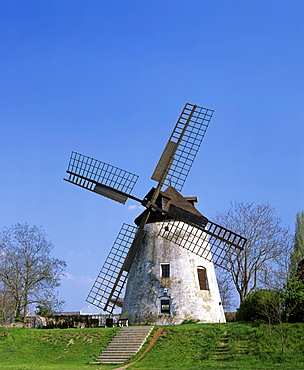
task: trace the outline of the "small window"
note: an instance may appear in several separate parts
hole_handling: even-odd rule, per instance
[[[169,278],[170,276],[170,264],[168,263],[164,264],[161,264],[161,277],[164,278]]]
[[[207,276],[206,268],[202,267],[198,267],[197,271],[198,273],[198,278],[199,282],[200,290],[209,290],[209,286]]]
[[[161,302],[161,313],[168,314],[170,314],[170,300],[168,299],[162,299]]]

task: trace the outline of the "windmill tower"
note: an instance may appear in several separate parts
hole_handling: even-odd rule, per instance
[[[214,265],[226,268],[227,262],[234,258],[243,249],[246,239],[210,221],[195,208],[196,197],[183,197],[180,193],[194,160],[213,114],[212,110],[186,103],[151,178],[157,183],[142,200],[130,194],[139,176],[80,154],[72,152],[69,164],[67,181],[124,204],[128,198],[138,201],[147,208],[135,220],[136,226],[123,225],[105,262],[86,300],[107,312],[112,313],[116,306],[122,307],[122,317],[128,318],[131,324],[180,323],[186,319],[195,319],[205,322],[225,322],[214,269]],[[128,280],[123,301],[121,296],[126,282]]]

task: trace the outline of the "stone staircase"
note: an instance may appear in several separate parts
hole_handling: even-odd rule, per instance
[[[227,332],[228,331],[226,331],[222,333],[219,338],[219,341],[215,347],[213,352],[210,358],[213,360],[222,361],[224,361],[229,360],[230,356],[229,336]]]
[[[227,331],[222,332],[218,338],[218,342],[215,346],[213,351],[210,357],[211,360],[224,361],[228,361],[232,359],[236,359],[240,356],[248,355],[252,355],[255,350],[247,345],[246,340],[242,340],[235,342]]]
[[[139,351],[151,332],[154,326],[132,326],[130,327],[122,327],[118,333],[104,350],[94,363],[94,364],[103,363],[107,363],[120,364],[125,362],[131,358],[135,354]]]

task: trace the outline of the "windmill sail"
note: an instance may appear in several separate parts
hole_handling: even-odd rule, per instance
[[[127,224],[123,224],[115,241],[103,266],[90,291],[86,300],[90,303],[108,312],[112,313],[128,276],[128,271],[123,270],[122,267],[125,261],[135,236],[138,228]]]
[[[229,270],[229,262],[235,259],[240,251],[242,251],[247,239],[225,228],[210,221],[209,220],[204,228],[189,223],[189,221],[174,219],[163,223],[159,233],[160,236],[202,257],[220,267]]]
[[[153,173],[151,178],[158,182],[162,182],[168,186],[172,186],[179,191],[182,189],[191,168],[204,136],[214,111],[194,105],[186,103],[159,161]]]
[[[134,174],[84,155],[72,151],[67,172],[70,175],[65,180],[79,186],[124,204],[129,197],[138,200],[138,199],[130,195],[137,180],[138,176]]]

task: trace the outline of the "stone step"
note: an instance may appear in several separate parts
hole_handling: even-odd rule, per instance
[[[105,353],[101,353],[103,354],[99,355],[98,359],[102,358],[117,357],[129,357],[133,355],[135,353],[133,352],[117,352],[113,353],[107,352]]]
[[[149,329],[151,326],[146,325],[148,326],[134,326],[130,327],[132,326],[126,327],[127,326],[121,327],[121,331],[125,331],[125,332],[129,331],[129,332],[133,331],[134,332],[149,330]]]
[[[151,332],[149,331],[143,331],[141,332],[124,332],[120,333],[119,331],[118,336],[119,337],[138,337],[143,335],[147,335]]]
[[[141,342],[146,340],[148,336],[149,335],[145,335],[145,336],[135,338],[123,337],[113,339],[110,343],[118,343],[116,344],[123,343],[141,343]]]
[[[109,345],[112,344],[116,344],[118,345],[122,343],[126,344],[130,343],[131,344],[139,344],[146,340],[148,336],[145,337],[136,339],[125,338],[124,340],[123,338],[119,340],[115,340],[111,341]]]
[[[145,334],[139,335],[129,335],[116,337],[112,340],[114,341],[125,340],[139,340],[145,338],[147,338],[149,334],[143,333]]]
[[[131,340],[135,341],[137,340],[141,340],[148,337],[150,335],[146,334],[144,334],[140,336],[119,336],[117,339],[116,337],[112,340],[114,341],[127,340]]]
[[[90,363],[94,365],[98,364],[100,365],[101,364],[122,364],[126,362],[127,360],[128,362],[128,358],[125,360],[110,360],[112,359],[107,360],[105,359],[101,361],[96,361]]]
[[[124,331],[122,328],[118,333],[119,336],[123,336],[122,335],[127,336],[136,335],[134,336],[139,335],[146,334],[150,332],[149,330],[139,331]]]
[[[125,353],[129,352],[133,352],[137,353],[141,347],[142,346],[138,346],[136,347],[125,347],[111,348],[107,348],[102,352],[103,354],[106,350],[106,354],[107,353],[121,352]]]
[[[115,355],[111,356],[106,356],[100,357],[95,361],[100,361],[98,362],[103,363],[105,359],[106,360],[108,361],[110,360],[114,362],[118,361],[122,361],[126,362],[132,355]]]
[[[129,344],[123,344],[123,343],[117,346],[113,345],[111,345],[107,346],[107,350],[137,350],[137,351],[141,348],[142,344],[131,345]]]
[[[135,327],[122,327],[120,331],[119,332],[119,333],[123,332],[128,333],[126,332],[132,333],[145,332],[149,332],[149,331],[151,327],[151,326],[139,326]]]
[[[137,350],[106,350],[104,351],[103,351],[101,356],[105,356],[118,355],[126,355],[133,354],[137,352]]]
[[[100,361],[98,362],[103,363],[105,359],[108,363],[108,361],[118,362],[116,361],[121,361],[126,362],[133,354],[131,355],[115,355],[109,356],[111,355],[99,357],[98,358],[96,361]]]
[[[138,352],[146,340],[153,328],[153,326],[139,326],[133,327],[122,327],[120,330],[101,354],[96,361],[98,363],[109,363],[118,364],[126,362],[128,359]]]
[[[109,356],[111,355],[99,357],[98,358],[96,361],[103,363],[104,360],[113,360],[111,361],[116,362],[117,360],[121,361],[122,360],[127,361],[131,356],[132,358],[133,354],[128,354],[124,355],[115,355]]]
[[[119,331],[118,336],[136,336],[145,335],[149,334],[149,331],[143,331],[139,332],[124,332],[120,333]]]
[[[107,346],[113,347],[125,345],[130,346],[130,345],[133,346],[138,346],[142,345],[145,341],[147,339],[142,339],[144,340],[136,341],[131,341],[133,342],[128,341],[122,342],[124,341],[114,342],[109,342],[111,343]]]
[[[124,336],[122,335],[118,337],[116,337],[112,340],[116,341],[129,339],[127,340],[137,340],[148,337],[149,334],[143,333],[145,334],[140,335],[136,335],[132,336],[133,335],[128,335]]]
[[[118,345],[118,346],[123,344],[124,345],[139,345],[144,341],[147,339],[145,338],[137,340],[129,340],[127,341],[123,340],[115,341],[111,341],[108,346],[114,346]]]

